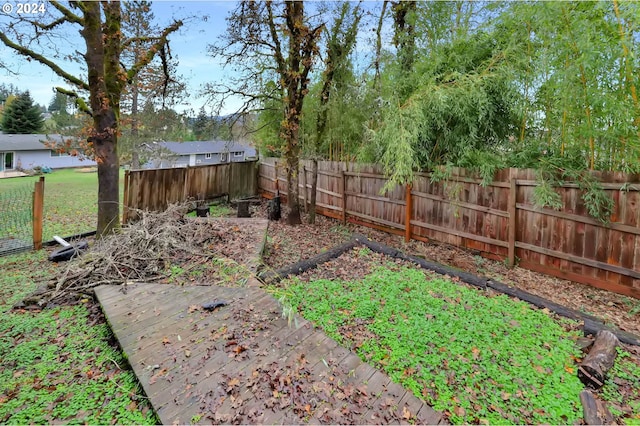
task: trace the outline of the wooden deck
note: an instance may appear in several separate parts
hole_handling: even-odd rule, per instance
[[[206,286],[184,287],[156,284],[136,284],[129,287],[125,295],[118,286],[102,286],[96,289],[96,295],[117,338],[133,369],[163,424],[224,423],[247,424],[375,424],[404,423],[439,424],[444,422],[443,417],[399,385],[391,382],[388,376],[360,360],[355,354],[343,348],[305,320],[298,318],[297,325],[288,325],[276,300],[256,286],[233,288]],[[213,311],[202,310],[201,304],[222,299],[229,304]]]

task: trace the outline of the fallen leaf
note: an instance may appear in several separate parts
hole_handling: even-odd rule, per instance
[[[460,417],[464,417],[466,413],[466,411],[464,408],[457,406],[459,407],[455,407],[453,411],[454,413],[455,414]]]
[[[473,359],[476,360],[478,359],[480,352],[480,351],[477,347],[473,347],[472,349]]]
[[[236,354],[239,354],[247,350],[247,347],[241,345],[237,345],[233,350]]]
[[[190,357],[191,353],[190,350],[186,350],[184,351],[185,357]]]
[[[166,337],[165,336],[162,340],[162,344],[167,345],[165,344],[169,344],[171,343],[169,339]]]
[[[403,410],[402,417],[404,420],[409,420],[412,416],[411,412],[410,412],[406,406],[403,406]]]
[[[233,387],[238,385],[240,382],[240,380],[236,377],[229,380],[228,385],[229,387]]]
[[[158,372],[153,376],[150,378],[149,383],[150,385],[155,383],[159,377],[160,377],[167,373],[168,370],[165,368]]]
[[[358,387],[357,388],[357,389],[362,395],[367,396],[368,396],[367,391],[367,387],[366,385],[362,385]]]

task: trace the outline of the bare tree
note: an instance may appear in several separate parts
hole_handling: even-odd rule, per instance
[[[47,2],[47,13],[30,17],[23,15],[6,15],[0,26],[0,41],[28,60],[38,62],[48,67],[76,89],[72,90],[58,87],[58,91],[74,98],[79,109],[92,117],[93,126],[88,137],[88,142],[93,145],[98,166],[98,204],[97,235],[103,236],[112,232],[120,226],[119,209],[119,176],[118,139],[121,96],[125,88],[153,59],[168,43],[168,36],[182,26],[184,22],[177,20],[157,34],[148,34],[138,38],[124,38],[122,31],[122,9],[119,1],[73,1],[67,6],[55,0]],[[70,26],[78,29],[85,46],[85,53],[76,52],[86,69],[84,74],[75,75],[63,69],[64,63],[70,56],[60,55],[56,37],[61,37]],[[151,42],[151,47],[127,69],[120,60],[123,49],[142,38]],[[89,104],[82,97],[88,93]]]
[[[305,13],[303,1],[268,2],[242,1],[227,19],[227,32],[219,44],[208,46],[212,56],[222,58],[226,65],[235,66],[238,76],[224,82],[207,85],[207,91],[221,107],[230,97],[242,97],[245,102],[236,115],[259,110],[269,101],[277,100],[282,107],[283,114],[280,126],[280,134],[285,143],[284,153],[287,165],[288,223],[292,225],[301,223],[300,216],[298,176],[300,149],[300,122],[304,99],[308,91],[309,77],[314,61],[318,54],[318,41],[323,25],[312,28]]]

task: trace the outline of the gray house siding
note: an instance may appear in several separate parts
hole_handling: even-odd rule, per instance
[[[242,151],[241,160],[237,159],[232,153],[219,153],[197,154],[196,159],[197,164],[208,164],[206,165],[214,164],[218,164],[227,163],[231,161],[236,162],[244,160],[244,152]],[[209,156],[209,158],[206,157]]]
[[[246,161],[247,158],[254,158],[257,154],[255,148],[240,144],[222,141],[202,141],[198,142],[157,142],[157,146],[175,153],[174,157],[151,160],[143,166],[146,168],[164,168],[179,167],[222,164],[232,162],[239,162]]]
[[[43,150],[39,151],[19,151],[14,153],[14,168],[31,169],[38,166],[46,166],[53,169],[75,167],[86,167],[95,166],[96,162],[94,160],[84,159],[74,156],[66,155],[56,156],[51,150]]]
[[[62,141],[65,137],[58,135],[30,134],[8,134],[0,133],[0,170],[31,169],[38,166],[43,167],[45,166],[53,169],[62,168],[77,167],[96,166],[95,160],[83,159],[65,154],[58,154],[44,146],[43,141],[47,140],[54,141]]]

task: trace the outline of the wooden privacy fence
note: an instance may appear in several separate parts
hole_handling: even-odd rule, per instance
[[[317,197],[317,212],[326,216],[371,227],[404,236],[407,241],[411,239],[423,241],[435,240],[475,251],[483,256],[513,264],[535,271],[640,298],[640,180],[638,176],[618,173],[600,173],[603,189],[616,202],[610,224],[604,225],[589,216],[577,184],[566,184],[557,189],[564,204],[560,211],[534,206],[535,171],[528,169],[507,169],[499,171],[490,185],[482,186],[479,178],[465,169],[454,169],[452,177],[448,181],[431,182],[429,173],[418,174],[412,185],[398,186],[382,194],[387,180],[379,166],[339,162],[319,162]],[[259,190],[264,197],[272,197],[277,187],[286,196],[286,177],[283,160],[268,158],[261,161],[258,178]],[[310,200],[311,176],[311,162],[301,162],[299,177],[300,199],[305,206]]]
[[[123,223],[127,223],[135,215],[135,210],[163,211],[168,205],[189,200],[210,200],[220,196],[227,195],[231,198],[237,198],[257,195],[257,161],[249,162],[235,162],[222,164],[175,168],[130,170],[125,173],[123,204]]]

